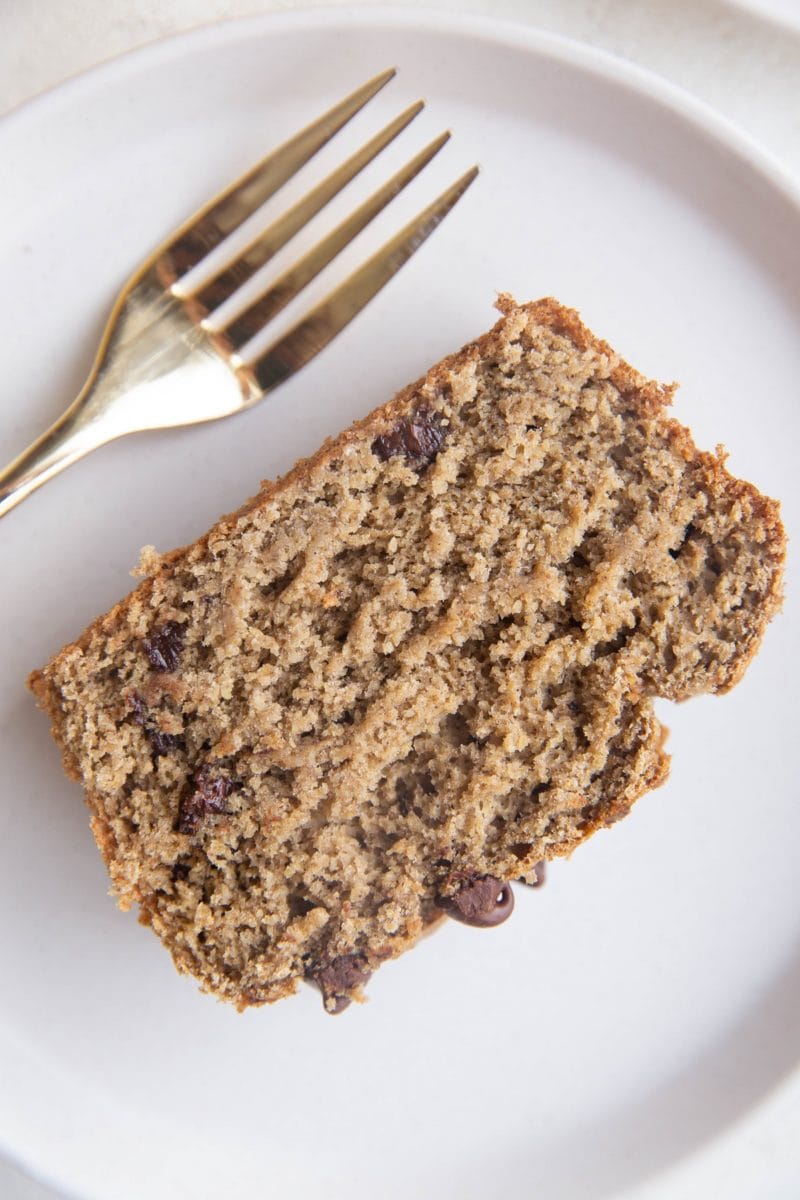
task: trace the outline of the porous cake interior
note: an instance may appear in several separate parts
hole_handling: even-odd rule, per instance
[[[216,994],[242,1005],[278,998],[340,959],[354,967],[341,990],[354,991],[369,970],[408,947],[439,912],[436,901],[479,872],[508,881],[530,873],[538,860],[568,852],[595,828],[619,818],[642,792],[664,780],[668,765],[651,699],[723,690],[738,679],[778,601],[782,538],[775,505],[728,475],[718,457],[697,453],[687,432],[662,415],[670,393],[640,378],[553,301],[518,309],[508,300],[505,319],[492,331],[218,525],[195,546],[152,562],[140,588],[32,680],[51,716],[69,768],[86,787],[97,837],[122,905],[135,901],[180,965]]]

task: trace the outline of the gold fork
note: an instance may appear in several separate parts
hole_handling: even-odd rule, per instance
[[[476,166],[463,175],[263,353],[249,360],[242,349],[420,172],[451,136],[446,131],[424,148],[343,221],[232,318],[213,317],[215,310],[235,297],[241,286],[410,123],[423,107],[422,100],[409,107],[288,210],[201,285],[193,286],[187,276],[291,177],[395,75],[393,68],[373,78],[279,147],[196,212],[147,258],[125,285],[112,310],[87,381],[75,401],[52,426],[0,474],[0,517],[56,474],[99,446],[129,433],[204,422],[248,409],[309,361],[343,329],[409,259],[460,198],[479,172]]]

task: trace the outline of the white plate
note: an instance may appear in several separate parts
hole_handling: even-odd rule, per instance
[[[2,807],[0,818],[0,1128],[7,1151],[65,1189],[96,1200],[261,1195],[466,1198],[503,1193],[598,1200],[654,1178],[751,1111],[800,1058],[797,862],[800,822],[793,754],[798,693],[797,586],[742,686],[728,697],[668,710],[674,767],[668,785],[554,871],[544,893],[519,893],[515,919],[489,935],[452,925],[372,980],[370,1004],[329,1021],[313,992],[239,1017],[178,976],[154,936],[112,905],[78,790],[63,780],[56,753],[23,685],[24,675],[127,589],[141,543],[166,548],[191,538],[272,475],[492,322],[493,289],[562,298],[648,374],[684,382],[675,407],[705,445],[728,444],[732,468],[783,499],[789,533],[798,532],[800,208],[786,184],[724,125],[650,77],[566,42],[483,23],[359,10],[300,14],[219,25],[142,50],[62,87],[0,125],[0,307],[5,346],[0,460],[8,458],[58,412],[86,372],[108,304],[130,267],[185,213],[261,153],[378,69],[396,63],[400,75],[323,156],[330,163],[413,98],[427,96],[428,111],[341,201],[339,211],[444,125],[456,134],[437,162],[321,282],[319,291],[475,159],[484,173],[440,231],[339,342],[261,408],[219,425],[127,440],[74,467],[2,522]]]

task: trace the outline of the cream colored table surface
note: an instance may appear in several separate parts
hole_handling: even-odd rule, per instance
[[[648,68],[705,101],[737,125],[800,181],[800,0],[442,0],[424,5],[405,0],[402,8],[437,8],[459,13],[472,12],[533,25],[596,46]],[[1,0],[0,5],[0,115],[76,73],[163,36],[225,18],[303,7],[292,0],[59,0]],[[796,1077],[770,1098],[759,1112],[654,1183],[641,1186],[619,1200],[703,1200],[723,1196],[728,1200],[797,1200],[800,1193],[800,1082]],[[28,1178],[12,1165],[0,1160],[0,1200],[55,1200],[55,1193]]]

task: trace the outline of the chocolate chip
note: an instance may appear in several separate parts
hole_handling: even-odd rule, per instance
[[[372,444],[372,452],[383,461],[402,454],[419,469],[423,469],[435,459],[445,440],[445,431],[440,422],[440,415],[425,408],[420,408],[410,418],[401,420],[389,433],[377,437]]]
[[[163,732],[151,723],[148,708],[140,693],[134,690],[129,694],[127,701],[134,720],[141,727],[151,746],[155,757],[163,756],[175,750],[183,748],[183,739],[178,735]]]
[[[190,871],[190,866],[188,862],[184,861],[178,861],[173,864],[171,871],[171,878],[173,882],[184,881],[188,878]]]
[[[174,621],[168,621],[153,633],[151,637],[143,639],[143,647],[154,670],[161,672],[173,672],[178,668],[185,632],[183,625]]]
[[[321,990],[325,1011],[335,1016],[351,1004],[351,991],[366,984],[371,976],[364,957],[359,954],[349,954],[339,956],[322,966],[317,967],[309,971],[306,978]]]
[[[696,532],[695,526],[690,522],[685,528],[681,542],[677,547],[668,549],[668,553],[673,559],[677,559],[686,543]]]
[[[226,776],[216,773],[210,765],[206,764],[195,770],[190,782],[190,789],[180,802],[178,825],[178,832],[190,834],[195,832],[201,820],[208,815],[226,812],[224,801],[236,787],[236,783]]]
[[[163,732],[157,729],[151,727],[145,726],[144,732],[150,743],[155,757],[163,756],[183,747],[183,743],[180,736]]]
[[[306,915],[317,907],[315,903],[304,896],[297,894],[290,894],[287,901],[290,914],[294,918],[302,917]]]
[[[490,875],[476,875],[463,883],[454,895],[440,897],[437,901],[438,906],[444,909],[449,916],[466,924],[477,927],[493,927],[502,923],[511,915],[514,907],[514,898],[511,886]]]
[[[532,888],[539,888],[545,885],[546,879],[546,864],[544,860],[536,863],[527,876],[518,878],[518,882],[524,884]]]

